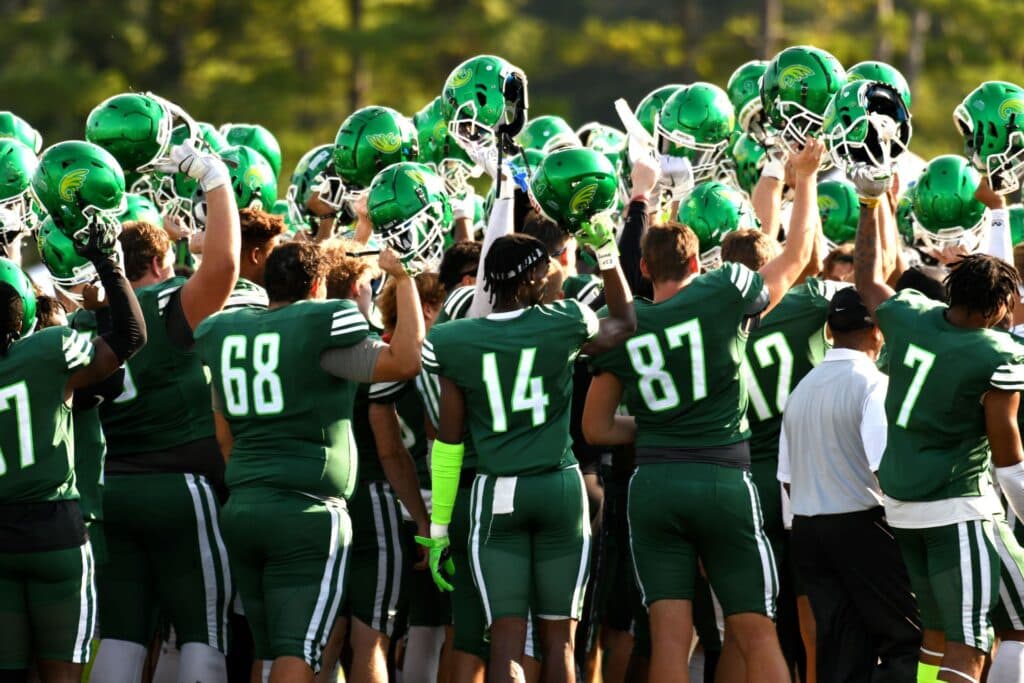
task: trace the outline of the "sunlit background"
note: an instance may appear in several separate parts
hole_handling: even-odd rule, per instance
[[[962,151],[951,117],[953,108],[970,89],[986,78],[1024,82],[1023,2],[1013,0],[445,0],[0,0],[0,42],[7,50],[0,68],[0,108],[16,112],[42,131],[45,144],[83,136],[87,112],[105,97],[125,90],[151,90],[183,105],[195,118],[218,124],[230,121],[263,123],[278,136],[284,152],[282,187],[300,155],[314,145],[332,141],[339,124],[356,106],[386,104],[410,116],[437,94],[453,65],[477,53],[497,53],[525,70],[529,78],[530,115],[560,114],[575,126],[594,119],[618,125],[611,104],[619,96],[633,104],[657,85],[708,80],[723,86],[734,67],[751,58],[768,58],[787,44],[811,43],[832,52],[846,65],[868,58],[886,60],[904,71],[913,89],[914,151],[923,156]]]

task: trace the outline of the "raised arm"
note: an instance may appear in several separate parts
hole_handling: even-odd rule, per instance
[[[619,264],[618,251],[614,236],[614,229],[609,222],[602,221],[598,216],[576,235],[580,243],[594,250],[604,284],[605,301],[608,309],[608,316],[600,320],[599,333],[583,347],[583,353],[590,355],[595,355],[609,350],[623,343],[635,332],[637,324],[632,295]]]
[[[769,303],[764,313],[772,309],[800,277],[811,258],[819,220],[817,205],[817,173],[824,150],[824,143],[809,137],[803,149],[791,159],[795,180],[793,210],[785,245],[781,253],[763,266],[759,271],[769,292]]]
[[[177,166],[176,170],[196,179],[206,195],[207,211],[206,231],[203,242],[203,258],[197,270],[181,289],[180,300],[185,319],[193,332],[206,317],[221,310],[229,297],[238,279],[241,240],[237,205],[230,183],[230,177],[224,162],[215,156],[200,153],[187,142],[172,150],[171,157]]]
[[[885,195],[892,181],[892,177],[877,177],[873,169],[863,167],[854,169],[851,179],[857,187],[861,205],[860,214],[855,244],[855,285],[865,305],[873,316],[878,306],[895,294],[894,290],[887,284],[883,266],[882,249],[878,217],[885,199]]]
[[[472,304],[470,306],[466,317],[472,318],[483,317],[491,313],[493,307],[489,295],[485,290],[485,260],[491,246],[498,238],[511,234],[514,230],[515,182],[506,172],[499,184],[499,192],[494,201],[487,223],[478,264]],[[490,174],[493,169],[492,178],[498,179],[498,173],[504,173],[503,169],[499,169],[491,164],[484,164]]]
[[[373,381],[378,382],[404,380],[413,378],[419,373],[421,365],[421,347],[425,334],[423,315],[415,281],[406,271],[394,252],[386,249],[382,251],[379,257],[379,265],[396,283],[397,322],[389,345],[381,349],[376,361],[373,372]]]
[[[762,231],[774,240],[778,240],[778,235],[781,225],[781,207],[785,168],[784,162],[777,160],[769,160],[764,167],[752,194],[751,199],[755,214],[761,223]]]

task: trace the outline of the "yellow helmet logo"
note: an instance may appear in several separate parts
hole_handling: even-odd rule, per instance
[[[800,64],[796,64],[783,69],[780,75],[779,80],[780,87],[785,88],[795,87],[801,81],[810,76],[815,72],[808,66]]]
[[[860,73],[852,72],[847,72],[847,81],[850,82],[860,80],[864,80],[864,77]]]
[[[59,186],[59,196],[63,201],[70,202],[74,200],[74,192],[83,186],[89,173],[89,169],[76,169],[65,175],[61,180]]]
[[[260,185],[264,182],[263,174],[261,169],[257,167],[251,167],[244,172],[243,181],[250,189],[258,189]]]
[[[1024,114],[1024,101],[1017,99],[1007,99],[1002,102],[998,109],[998,114],[1003,121],[1008,121],[1012,115],[1019,117]]]
[[[450,87],[455,88],[461,87],[470,81],[473,75],[473,71],[471,68],[465,67],[456,72],[451,78]]]
[[[839,209],[838,204],[833,197],[819,194],[817,200],[817,204],[819,212],[824,212],[833,211]]]
[[[377,134],[367,136],[367,140],[373,148],[383,153],[388,154],[395,152],[401,147],[402,141],[400,137],[396,132]]]
[[[444,141],[447,131],[447,123],[443,120],[439,120],[435,125],[432,134],[433,138],[439,141]]]
[[[597,183],[589,183],[579,188],[573,195],[570,201],[570,211],[573,213],[579,213],[589,207],[595,196],[598,188]]]
[[[420,170],[416,169],[409,169],[405,171],[406,176],[418,184],[427,185],[428,183],[426,178]]]

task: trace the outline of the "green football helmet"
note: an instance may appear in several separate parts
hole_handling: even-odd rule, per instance
[[[615,128],[596,122],[590,122],[577,129],[576,133],[583,146],[605,154],[618,154],[625,145],[625,133]]]
[[[833,162],[848,173],[856,165],[866,165],[886,169],[893,168],[897,157],[907,150],[912,133],[910,112],[897,90],[886,83],[864,80],[854,80],[841,87],[829,103],[823,117],[822,132]]]
[[[852,66],[846,70],[848,82],[852,82],[856,80],[862,80],[886,84],[894,88],[904,103],[908,111],[911,107],[912,98],[909,86],[903,74],[896,68],[884,62],[878,61],[862,61]]]
[[[0,139],[7,138],[14,138],[21,142],[38,155],[42,147],[42,138],[39,132],[23,119],[10,111],[0,111]]]
[[[735,123],[734,109],[725,91],[711,83],[697,82],[678,91],[668,98],[661,109],[657,126],[660,152],[667,155],[689,159],[695,183],[712,179],[721,156],[724,152]]]
[[[760,179],[762,170],[769,159],[765,147],[758,143],[751,133],[742,133],[727,147],[727,155],[732,162],[728,170],[731,176],[730,182],[748,196],[752,194],[754,188]]]
[[[987,207],[974,197],[981,180],[979,174],[964,157],[956,155],[943,155],[931,160],[915,186],[912,205],[917,227],[917,235],[927,248],[940,249],[947,247],[961,245],[973,252],[977,249],[987,228]]]
[[[51,218],[46,218],[40,226],[36,241],[39,256],[41,261],[47,269],[56,288],[76,302],[81,302],[82,298],[81,294],[75,291],[81,284],[99,284],[99,278],[94,265],[76,251],[74,242],[56,227]]]
[[[330,166],[333,149],[333,145],[325,144],[313,148],[305,153],[300,159],[291,177],[291,183],[286,193],[286,198],[289,222],[297,226],[303,226],[312,229],[318,219],[307,209],[307,203],[319,186],[325,173]]]
[[[986,81],[972,91],[954,111],[954,121],[965,142],[965,154],[979,171],[986,173],[993,190],[1000,194],[1008,194],[1018,189],[1024,176],[1024,88],[1011,83],[999,81]]]
[[[347,203],[353,201],[366,191],[376,174],[388,166],[403,161],[415,161],[418,157],[419,148],[416,130],[409,119],[393,109],[379,106],[369,106],[356,111],[343,122],[338,130],[332,152],[332,162],[330,171],[324,174],[319,192],[320,199],[333,209],[339,210]]]
[[[280,146],[275,136],[266,128],[260,124],[228,123],[221,126],[219,132],[225,139],[228,146],[245,146],[255,150],[261,154],[271,167],[275,177],[279,176],[282,162]]]
[[[31,179],[38,163],[36,155],[25,145],[15,138],[0,138],[0,246],[11,244],[16,238],[31,229],[36,222],[30,189]]]
[[[1011,238],[1012,243],[1014,247],[1024,242],[1024,207],[1020,204],[1015,204],[1008,207],[1009,218]]]
[[[0,256],[0,280],[12,286],[21,298],[23,307],[23,316],[22,327],[19,333],[19,338],[26,336],[34,330],[36,323],[36,295],[31,281],[24,271],[12,260]]]
[[[60,230],[80,244],[88,239],[90,225],[99,224],[116,234],[120,232],[120,223],[117,217],[124,209],[125,184],[122,170],[112,155],[97,145],[83,141],[64,141],[45,149],[31,179],[31,189],[36,200],[47,212]]]
[[[270,165],[259,151],[242,145],[225,147],[219,155],[227,166],[238,209],[252,208],[262,210],[269,210],[277,199],[277,179]],[[205,228],[207,212],[205,194],[201,187],[197,185],[191,204],[195,225]]]
[[[413,116],[413,123],[417,131],[419,146],[419,154],[418,161],[435,165],[445,181],[446,189],[450,196],[457,197],[465,196],[469,188],[469,178],[479,176],[482,172],[450,135],[447,123],[443,116],[443,104],[439,96]]]
[[[517,138],[518,144],[524,149],[538,150],[547,153],[571,147],[581,147],[582,143],[576,133],[562,117],[550,115],[546,115],[530,119],[525,125]]]
[[[763,145],[770,134],[770,126],[760,98],[760,81],[768,66],[768,61],[751,60],[738,67],[729,78],[726,89],[727,93],[736,113],[737,125],[742,131],[751,135],[759,143]]]
[[[652,135],[656,134],[656,122],[665,103],[670,97],[687,86],[680,84],[671,84],[658,87],[646,95],[635,108],[634,115],[648,133]]]
[[[897,203],[896,212],[897,229],[904,242],[905,246],[909,247],[914,245],[916,241],[915,230],[915,221],[913,211],[913,203],[914,189],[916,186],[916,181],[908,185]]]
[[[190,229],[195,229],[192,205],[192,199],[198,187],[198,182],[183,172],[169,173],[156,171],[146,174],[139,180],[129,186],[132,192],[146,197],[158,207],[164,215],[178,219]],[[171,135],[171,148],[188,140],[197,150],[211,154],[218,154],[228,146],[224,137],[211,124],[203,122],[187,122],[173,127]]]
[[[699,243],[699,258],[703,270],[711,270],[721,266],[721,241],[728,232],[741,229],[758,228],[759,224],[749,203],[737,190],[717,181],[711,181],[698,184],[687,199],[680,205],[676,220],[689,227],[696,235]]]
[[[853,241],[856,235],[859,218],[859,202],[856,189],[851,182],[843,180],[826,180],[817,184],[817,204],[823,232],[829,251],[842,244]]]
[[[214,153],[218,153],[225,148],[232,144],[227,139],[213,124],[207,122],[199,121],[197,124],[199,131],[199,139],[203,141],[208,150]],[[180,127],[177,127],[174,133],[175,144],[180,144],[179,136],[181,135]]]
[[[770,61],[761,81],[761,101],[770,123],[779,133],[779,140],[789,151],[795,153],[801,148],[807,136],[817,134],[821,127],[824,112],[833,96],[848,80],[841,63],[830,53],[812,46],[793,46],[783,50]]]
[[[122,224],[135,221],[147,222],[160,228],[163,224],[161,215],[155,204],[147,197],[140,194],[127,192],[124,194],[125,206],[125,210],[118,215],[118,219]]]
[[[467,151],[477,148],[487,149],[497,146],[499,133],[515,138],[526,124],[527,97],[527,80],[524,72],[500,57],[481,55],[469,59],[456,67],[447,78],[442,91],[443,117],[448,123],[450,133],[457,143]]]
[[[367,201],[368,214],[375,230],[386,245],[395,251],[409,272],[414,273],[436,270],[443,255],[444,236],[453,220],[452,212],[443,181],[428,165],[412,162],[401,162],[389,166],[374,177],[370,186]]]
[[[167,159],[172,145],[173,115],[160,99],[141,93],[122,93],[109,98],[99,104],[90,112],[86,124],[85,136],[88,141],[105,149],[116,159],[123,169],[144,173],[154,171],[154,166],[159,160]]]
[[[534,205],[544,215],[568,232],[574,233],[590,223],[594,215],[612,210],[616,203],[618,186],[615,170],[605,156],[593,150],[580,147],[560,150],[547,155],[535,171],[530,183],[530,195]]]

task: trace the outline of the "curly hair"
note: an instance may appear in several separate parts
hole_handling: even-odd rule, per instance
[[[515,233],[498,238],[492,245],[485,258],[485,288],[493,298],[496,307],[512,307],[518,304],[517,298],[522,285],[529,281],[538,264],[547,262],[549,258],[547,249],[541,241],[534,237],[521,233]]]
[[[247,250],[264,247],[276,237],[283,234],[286,229],[283,217],[260,210],[249,208],[239,210],[239,216],[243,251]]]
[[[998,258],[986,254],[974,253],[963,257],[952,265],[949,273],[944,280],[950,307],[962,306],[971,312],[979,314],[988,319],[995,317],[1003,306],[1011,309],[1019,294],[1021,279],[1016,269]]]

